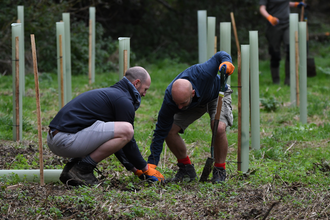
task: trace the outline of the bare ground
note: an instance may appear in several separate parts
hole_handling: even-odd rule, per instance
[[[86,219],[154,219],[153,215],[147,213],[134,215],[124,215],[131,212],[135,205],[123,202],[120,197],[112,198],[107,198],[106,194],[115,191],[117,195],[126,194],[134,200],[140,200],[144,207],[151,209],[156,207],[157,213],[162,215],[161,219],[217,219],[221,218],[232,219],[329,219],[330,213],[330,186],[324,186],[322,190],[313,190],[316,186],[311,187],[298,182],[290,184],[283,181],[280,177],[275,175],[273,183],[255,186],[248,183],[248,176],[239,176],[229,173],[228,178],[236,180],[238,186],[233,189],[228,186],[213,188],[212,192],[204,193],[203,184],[193,183],[180,185],[181,189],[173,195],[165,195],[172,192],[166,190],[165,185],[148,185],[140,181],[129,187],[128,183],[119,179],[115,171],[105,171],[113,177],[94,189],[88,189],[88,194],[94,201],[92,206],[82,198],[80,191],[68,188],[64,184],[54,183],[48,183],[43,187],[36,183],[22,183],[11,185],[0,182],[1,189],[0,198],[1,208],[0,219],[82,219],[84,215]],[[38,151],[34,145],[26,143],[27,149],[16,148],[14,142],[0,143],[0,169],[9,169],[15,160],[15,156],[19,154],[28,155],[27,159],[32,161],[37,155]],[[158,199],[140,199],[139,194],[140,189],[153,187]],[[62,164],[61,159],[44,150],[45,166]],[[330,168],[320,163],[314,165],[320,169],[324,169],[326,179],[328,175]],[[46,213],[54,213],[54,207],[63,217],[51,216]],[[35,170],[39,167],[31,167]],[[35,213],[37,209],[40,213]]]

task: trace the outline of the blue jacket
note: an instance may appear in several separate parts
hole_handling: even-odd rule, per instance
[[[71,133],[75,133],[90,126],[98,120],[108,122],[122,121],[131,123],[134,128],[135,109],[134,105],[138,102],[138,99],[132,88],[129,84],[130,82],[125,78],[110,87],[92,90],[81,94],[72,100],[63,107],[54,118],[49,125],[52,129],[56,129],[63,132]],[[126,168],[130,170],[134,166],[139,169],[143,169],[147,164],[140,152],[134,137],[133,136],[132,140],[116,153],[117,158],[124,164]],[[128,164],[129,160],[132,164]]]
[[[160,110],[158,114],[158,118],[154,132],[153,139],[150,148],[151,153],[148,159],[148,163],[159,165],[158,164],[163,147],[163,143],[169,132],[172,126],[174,119],[175,113],[185,110],[180,110],[172,99],[171,89],[174,81],[178,79],[186,79],[190,81],[195,92],[195,96],[192,101],[188,108],[189,109],[195,108],[197,106],[206,104],[214,99],[218,97],[220,88],[220,76],[218,75],[219,69],[219,65],[223,62],[227,61],[232,62],[231,56],[227,53],[223,51],[219,51],[205,63],[194,65],[188,68],[178,75],[168,86],[165,92],[164,99]]]

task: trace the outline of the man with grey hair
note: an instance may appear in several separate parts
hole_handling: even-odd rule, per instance
[[[135,169],[141,170],[147,179],[153,181],[162,181],[164,178],[160,172],[149,166],[142,156],[134,138],[134,125],[135,111],[139,108],[141,100],[141,96],[145,96],[151,84],[151,79],[149,73],[142,67],[137,66],[128,69],[124,78],[112,86],[106,88],[96,89],[82,93],[64,106],[57,114],[51,122],[49,126],[49,132],[47,136],[47,142],[50,149],[54,154],[64,157],[71,158],[70,162],[66,164],[60,176],[60,180],[65,184],[76,186],[77,185],[96,185],[98,181],[93,172],[98,163],[115,153],[122,162],[129,161]]]

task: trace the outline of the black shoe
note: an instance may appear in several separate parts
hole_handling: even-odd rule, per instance
[[[197,179],[197,176],[194,167],[195,166],[191,164],[187,164],[185,165],[181,163],[178,163],[179,169],[175,176],[171,181],[176,182],[188,181],[189,182]]]
[[[220,183],[225,181],[226,177],[226,170],[222,167],[214,167],[213,170],[213,175],[212,180],[211,178],[212,183]]]
[[[91,164],[80,161],[79,162],[74,164],[72,168],[69,170],[68,175],[75,181],[77,181],[78,185],[96,185],[98,182],[97,178],[94,175],[94,169],[96,169],[96,167]]]
[[[60,180],[63,184],[67,184],[73,186],[79,185],[77,181],[74,180],[72,176],[70,176],[68,172],[70,171],[73,166],[81,160],[81,158],[76,158],[72,159],[65,165],[59,178]]]

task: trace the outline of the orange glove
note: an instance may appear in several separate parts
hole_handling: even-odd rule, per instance
[[[294,7],[302,8],[300,7],[304,6],[306,9],[307,6],[308,5],[303,2],[294,2]]]
[[[137,177],[141,180],[145,180],[146,178],[146,176],[144,175],[142,170],[136,170],[134,173],[134,175],[139,176]]]
[[[219,67],[219,70],[221,70],[221,68],[224,64],[226,67],[226,71],[225,71],[227,75],[230,75],[234,72],[235,68],[233,64],[227,61],[226,61],[222,63],[221,63]]]
[[[279,24],[279,19],[275,17],[274,17],[271,15],[270,14],[267,18],[267,19],[273,26],[277,26],[275,25]]]
[[[156,169],[157,167],[158,166],[154,164],[150,164],[148,163],[149,168],[151,168]]]
[[[163,182],[165,179],[164,177],[160,172],[153,168],[149,167],[148,170],[143,172],[147,179],[153,181],[159,181]]]

